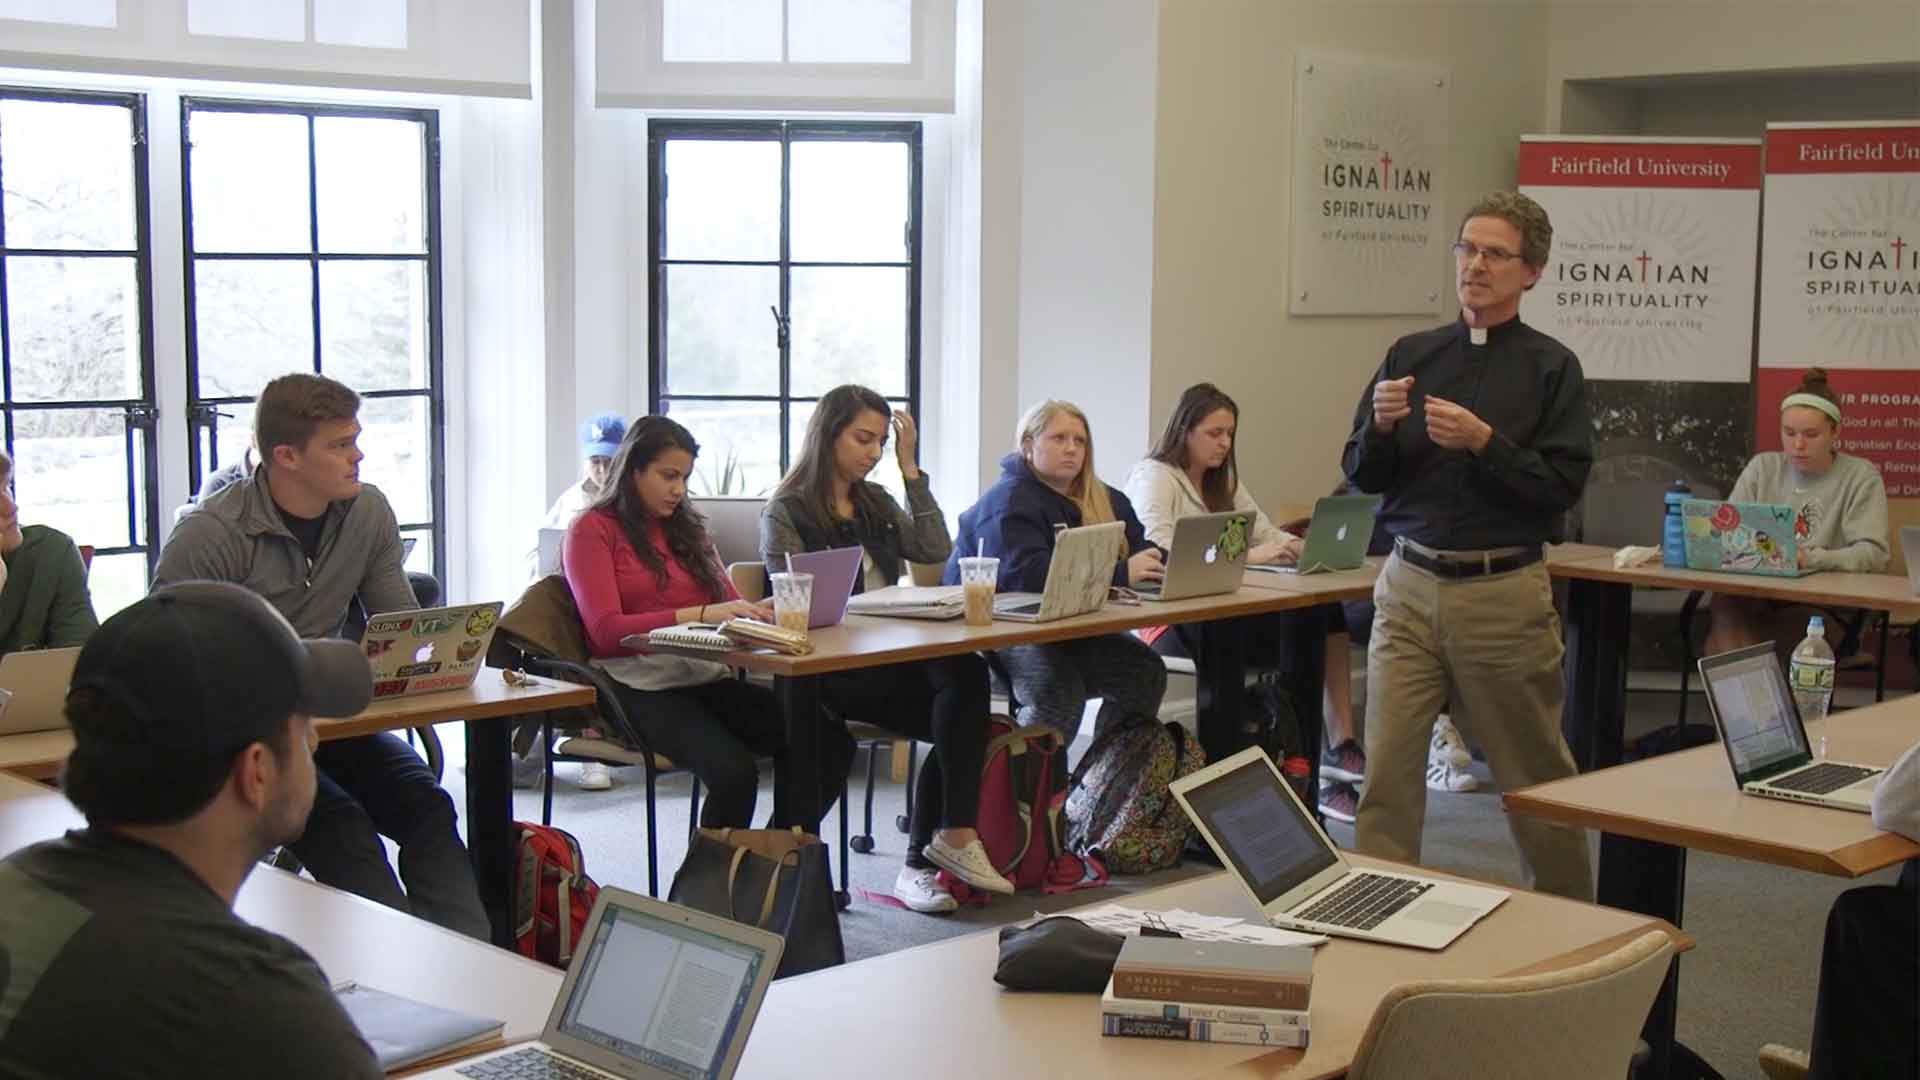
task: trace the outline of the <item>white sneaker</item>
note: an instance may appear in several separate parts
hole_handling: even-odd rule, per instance
[[[581,790],[594,791],[603,791],[612,788],[611,772],[607,764],[596,761],[580,762],[577,785]]]
[[[911,910],[921,913],[948,913],[957,910],[958,904],[954,897],[938,880],[938,870],[932,868],[920,869],[903,866],[898,875],[892,891],[894,897]]]
[[[1444,713],[1436,718],[1430,744],[1429,758],[1431,763],[1442,761],[1456,770],[1465,770],[1471,765],[1472,757],[1457,729]]]
[[[1426,786],[1431,790],[1442,792],[1461,793],[1477,790],[1479,781],[1471,772],[1455,768],[1443,760],[1431,758],[1426,776]]]
[[[1014,885],[994,868],[982,844],[977,838],[962,848],[956,849],[944,844],[936,836],[923,850],[924,857],[937,866],[946,870],[975,889],[1003,895],[1011,895],[1016,891]]]

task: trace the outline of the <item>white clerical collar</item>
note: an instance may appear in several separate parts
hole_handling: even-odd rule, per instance
[[[1477,346],[1483,346],[1487,344],[1488,338],[1488,329],[1485,327],[1469,327],[1470,343]]]

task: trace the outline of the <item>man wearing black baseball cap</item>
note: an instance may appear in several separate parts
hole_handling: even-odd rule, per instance
[[[236,584],[190,582],[159,589],[103,624],[80,651],[65,709],[76,743],[63,779],[67,796],[90,826],[18,852],[0,863],[0,1060],[28,1075],[112,1076],[143,1075],[378,1077],[382,1072],[312,958],[292,942],[243,922],[231,910],[240,887],[265,851],[299,837],[316,793],[314,718],[354,716],[371,700],[370,669],[354,642],[302,640],[270,603]]]

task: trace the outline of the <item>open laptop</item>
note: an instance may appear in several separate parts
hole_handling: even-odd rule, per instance
[[[1920,597],[1920,526],[1902,526],[1900,531],[1902,550],[1905,560],[1912,593]]]
[[[495,602],[386,613],[369,619],[360,643],[373,669],[373,695],[375,700],[457,689],[471,685],[480,670],[504,605]]]
[[[0,657],[0,690],[5,691],[5,699],[0,701],[0,735],[60,729],[66,726],[64,706],[80,647],[16,651]]]
[[[1885,769],[1816,759],[1798,709],[1772,644],[1768,642],[1698,660],[1698,667],[1707,691],[1707,703],[1739,788],[1750,795],[1809,803],[1839,809],[1870,813],[1871,799]]]
[[[550,1077],[686,1078],[724,1080],[734,1074],[784,946],[776,934],[612,887],[603,887],[539,1041],[503,1049],[423,1074],[436,1080]]]
[[[813,574],[808,627],[812,629],[837,625],[843,621],[855,582],[862,568],[864,549],[858,545],[844,548],[793,554],[790,561],[794,571]]]
[[[1260,747],[1251,747],[1172,783],[1171,790],[1208,844],[1249,893],[1268,921],[1279,927],[1429,949],[1442,949],[1508,898],[1508,891],[1385,870],[1355,868],[1348,864]]]
[[[1311,574],[1355,569],[1363,567],[1381,498],[1377,495],[1324,496],[1317,500],[1300,556],[1293,565],[1257,565],[1248,569],[1265,572]]]
[[[994,618],[1030,622],[1047,622],[1098,610],[1106,601],[1124,539],[1124,524],[1118,521],[1058,531],[1042,594],[1015,592],[996,595],[994,606]]]
[[[1250,541],[1251,516],[1240,512],[1221,512],[1186,516],[1176,521],[1162,582],[1136,585],[1132,590],[1144,600],[1177,600],[1234,592],[1242,583]]]
[[[1686,565],[1689,569],[1779,577],[1798,577],[1810,572],[1798,566],[1798,545],[1793,507],[1783,504],[1751,503],[1689,498],[1680,504],[1684,528]]]

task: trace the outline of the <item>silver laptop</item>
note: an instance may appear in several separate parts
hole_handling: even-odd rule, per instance
[[[1355,569],[1363,567],[1381,499],[1378,495],[1323,496],[1316,503],[1303,549],[1293,565],[1257,565],[1248,569],[1273,573],[1313,574]]]
[[[1509,897],[1509,891],[1385,870],[1356,868],[1347,863],[1260,747],[1251,747],[1174,782],[1170,789],[1223,864],[1231,870],[1272,925],[1286,928],[1435,950],[1445,947]]]
[[[1707,691],[1707,703],[1739,788],[1747,794],[1870,813],[1872,796],[1885,769],[1817,759],[1771,641],[1698,660],[1698,667]]]
[[[15,651],[0,657],[0,691],[4,691],[4,700],[0,700],[0,735],[52,730],[66,727],[64,706],[80,647]]]
[[[724,1080],[734,1074],[784,946],[779,935],[613,887],[603,887],[539,1041],[503,1049],[423,1074],[440,1080],[551,1077],[686,1078]]]
[[[1911,590],[1915,596],[1920,596],[1920,526],[1902,526],[1900,531],[1902,550],[1908,573]]]
[[[504,605],[495,602],[386,613],[369,618],[360,643],[373,669],[373,697],[377,700],[464,688],[472,684],[482,666]]]
[[[1017,621],[1048,622],[1100,609],[1107,598],[1124,539],[1124,525],[1119,521],[1058,531],[1042,594],[1014,592],[995,596],[994,618]]]
[[[1144,600],[1176,600],[1229,593],[1238,589],[1244,577],[1252,520],[1247,513],[1222,512],[1187,516],[1177,519],[1162,582],[1136,585],[1132,589]]]

